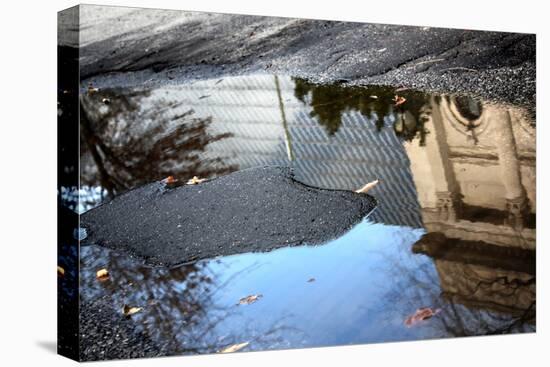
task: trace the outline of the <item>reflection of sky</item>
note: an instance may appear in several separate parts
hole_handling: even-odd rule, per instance
[[[123,303],[144,307],[142,313],[132,319],[138,324],[146,321],[153,330],[159,330],[168,325],[171,334],[157,337],[185,341],[192,344],[241,342],[252,340],[248,349],[280,348],[391,341],[453,336],[452,331],[446,330],[439,318],[443,318],[448,323],[469,323],[469,328],[483,332],[484,322],[495,327],[510,319],[491,319],[485,311],[474,312],[463,309],[464,319],[454,320],[450,311],[446,314],[446,302],[442,299],[436,270],[431,259],[423,255],[412,254],[411,247],[425,232],[421,229],[384,225],[364,221],[343,236],[324,245],[283,248],[266,253],[248,253],[201,261],[199,269],[212,278],[212,283],[202,283],[195,289],[199,296],[190,298],[205,302],[201,323],[194,328],[207,327],[209,320],[216,320],[216,325],[204,340],[189,340],[194,333],[182,321],[181,309],[164,306],[185,301],[184,292],[189,282],[177,280],[169,274],[183,268],[169,270],[144,268],[133,261],[97,247],[82,247],[83,279],[82,300],[98,298],[105,292],[112,292],[113,310],[118,313]],[[403,321],[419,307],[443,307],[443,313],[422,324],[408,329]],[[113,282],[108,286],[95,280],[95,271],[104,266],[109,269]],[[130,284],[116,284],[118,271],[135,274],[136,289]],[[249,305],[237,305],[240,298],[253,294],[262,294],[261,300]],[[155,294],[159,303],[149,306],[146,294]],[[165,313],[163,318],[149,318],[148,314],[160,312]],[[277,342],[268,338],[264,341],[254,339],[266,335],[277,337]],[[118,268],[114,267],[113,257],[119,259]]]
[[[108,197],[107,192],[105,189],[99,186],[94,187],[88,186],[81,186],[79,189],[75,187],[70,188],[68,187],[61,187],[60,196],[63,204],[78,213],[81,214],[91,209]]]
[[[235,272],[256,263],[257,269],[253,272],[244,274],[221,294],[229,305],[244,294],[260,293],[264,295],[264,299],[250,307],[249,321],[260,322],[266,319],[265,315],[288,314],[293,315],[292,321],[297,328],[307,332],[309,339],[316,345],[352,342],[362,338],[382,340],[399,338],[403,337],[403,319],[396,320],[398,330],[390,330],[384,320],[378,318],[374,315],[380,315],[386,307],[384,296],[387,289],[393,286],[384,269],[379,269],[383,261],[382,257],[396,257],[398,253],[411,246],[422,235],[423,231],[402,227],[388,226],[364,222],[340,238],[324,246],[281,249],[268,254],[247,254],[224,259],[222,266],[229,264]],[[306,282],[311,278],[315,278],[314,282]]]

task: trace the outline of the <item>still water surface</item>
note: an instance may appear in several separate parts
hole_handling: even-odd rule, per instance
[[[259,165],[283,165],[293,167],[299,180],[317,187],[354,190],[377,178],[382,182],[371,192],[379,200],[378,210],[343,236],[323,245],[285,248],[265,253],[252,253],[210,259],[172,269],[151,268],[128,256],[97,246],[81,247],[81,301],[107,297],[115,313],[125,304],[144,308],[131,317],[136,326],[169,354],[215,352],[231,344],[249,342],[243,350],[276,349],[535,331],[535,125],[528,112],[518,107],[500,105],[467,97],[434,95],[382,87],[348,87],[337,84],[320,86],[287,76],[257,75],[202,81],[191,84],[132,90],[114,89],[82,94],[81,200],[72,207],[81,212],[125,190],[171,175],[184,179],[196,176],[208,178]],[[424,306],[437,313],[429,319],[407,326],[404,321]],[[95,272],[104,267],[111,273],[108,281],[98,282]],[[249,295],[262,295],[255,303],[238,305],[240,299]],[[71,189],[65,190],[65,199],[71,198]]]

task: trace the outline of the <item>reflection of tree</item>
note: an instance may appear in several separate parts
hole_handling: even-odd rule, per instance
[[[236,324],[240,332],[228,332],[227,326],[220,326],[224,321],[231,319],[238,322],[239,313],[247,309],[236,305],[237,300],[231,305],[220,304],[219,300],[225,288],[244,273],[255,269],[255,264],[233,274],[222,282],[218,281],[218,275],[211,265],[215,260],[208,262],[201,262],[169,269],[142,266],[125,256],[94,246],[85,248],[81,258],[81,285],[82,299],[91,301],[102,298],[106,295],[114,310],[119,310],[125,304],[143,307],[142,311],[131,318],[137,335],[145,336],[144,340],[152,340],[157,346],[153,355],[193,354],[214,353],[230,345],[245,342],[250,342],[249,349],[264,349],[275,348],[283,342],[283,335],[290,330],[281,320],[274,320],[273,324],[265,330],[259,330],[256,325]],[[95,270],[106,266],[110,273],[110,278],[102,283],[95,279]],[[95,348],[93,339],[85,339],[86,348]],[[116,358],[121,356],[107,355],[101,358]],[[130,342],[140,344],[143,340],[135,340]]]
[[[438,272],[424,255],[406,253],[398,258],[388,256],[383,259],[390,264],[387,276],[394,285],[390,292],[386,294],[387,300],[386,304],[392,308],[384,311],[388,313],[388,318],[400,317],[404,320],[407,315],[402,313],[405,309],[410,315],[417,309],[423,307],[439,308],[443,311],[425,323],[423,327],[430,328],[434,331],[431,335],[443,337],[448,336],[468,336],[523,332],[532,329],[535,318],[535,304],[534,293],[530,303],[518,306],[517,310],[507,305],[516,300],[519,294],[534,292],[534,277],[527,280],[517,279],[503,282],[502,271],[483,266],[444,261],[451,266],[442,266],[443,260],[434,260]],[[446,291],[444,284],[459,284],[458,290]],[[480,269],[481,278],[478,273],[470,269]],[[512,279],[516,274],[509,274]]]
[[[299,78],[294,78],[295,86],[294,94],[301,102],[306,103],[306,96],[311,93],[311,100],[309,104],[313,109],[310,115],[318,118],[319,123],[324,126],[329,135],[336,134],[342,122],[342,114],[349,110],[357,110],[367,118],[375,117],[376,125],[379,130],[384,126],[384,119],[389,116],[395,116],[394,129],[398,136],[410,141],[418,137],[422,146],[424,142],[424,137],[426,133],[424,129],[425,118],[422,116],[429,101],[428,97],[423,93],[407,90],[396,93],[393,88],[380,86],[358,87],[346,87],[336,84],[315,84]],[[406,103],[396,106],[393,100],[396,94],[406,98]]]
[[[134,91],[129,93],[116,90],[108,90],[82,95],[81,100],[80,114],[81,138],[82,184],[100,185],[113,194],[171,175],[184,179],[194,176],[209,177],[235,171],[235,167],[224,165],[220,158],[206,158],[201,156],[208,144],[230,136],[230,134],[211,135],[208,131],[212,118],[201,119],[192,117],[194,112],[190,110],[178,115],[170,115],[170,111],[180,106],[180,103],[169,103],[157,102],[150,108],[144,108],[149,92]]]
[[[469,279],[472,283],[472,288],[462,294],[447,292],[442,293],[443,298],[448,301],[446,308],[448,315],[444,315],[441,321],[447,331],[456,336],[485,335],[512,333],[522,331],[526,324],[534,323],[536,317],[535,310],[536,302],[534,297],[526,308],[503,306],[498,302],[507,297],[511,300],[515,299],[517,293],[530,291],[535,285],[535,277],[525,281],[515,279],[509,282],[506,277],[495,277],[488,280],[476,278]],[[494,296],[494,303],[487,300],[479,301],[472,300],[480,294],[485,294],[484,297]],[[463,273],[450,276],[463,277]]]

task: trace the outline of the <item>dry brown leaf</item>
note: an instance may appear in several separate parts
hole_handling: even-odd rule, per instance
[[[122,311],[125,317],[126,316],[130,316],[141,311],[142,309],[142,307],[134,307],[126,305],[124,305]]]
[[[173,176],[169,176],[163,180],[164,183],[167,187],[172,188],[178,187],[182,185],[184,183]]]
[[[104,268],[99,270],[96,273],[96,278],[99,280],[105,280],[109,277],[109,273],[107,269]]]
[[[433,309],[428,307],[424,307],[416,310],[416,312],[412,315],[406,318],[405,322],[403,323],[408,327],[410,327],[415,325],[436,315],[440,312],[441,312],[441,309],[437,309],[433,310]]]
[[[189,185],[193,185],[202,183],[206,179],[202,179],[197,176],[194,176],[193,178],[187,181],[188,186]]]
[[[401,105],[406,102],[406,98],[398,95],[395,95],[393,100],[395,104],[395,106],[397,106]]]
[[[59,276],[63,276],[65,275],[65,271],[64,268],[60,267],[62,266],[57,266],[57,273]]]
[[[367,183],[366,185],[359,189],[354,192],[358,193],[366,193],[376,186],[379,182],[378,178],[377,180]]]
[[[249,342],[245,342],[243,343],[235,344],[227,347],[219,351],[219,353],[232,353],[240,350],[245,347],[249,344]]]
[[[258,295],[251,295],[244,297],[240,299],[238,304],[240,305],[247,304],[251,304],[259,300],[262,296],[261,294],[256,294]]]

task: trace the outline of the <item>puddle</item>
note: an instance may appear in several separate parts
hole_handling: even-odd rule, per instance
[[[144,331],[158,344],[169,348],[171,353],[208,353],[236,343],[249,342],[246,350],[257,350],[421,339],[514,332],[535,331],[534,323],[522,320],[535,300],[534,276],[510,270],[496,269],[456,261],[432,260],[429,256],[412,254],[411,247],[424,234],[423,230],[365,222],[328,245],[279,249],[268,253],[253,253],[200,261],[194,265],[178,267],[170,270],[146,267],[133,260],[97,246],[86,246],[81,249],[81,301],[92,301],[107,295],[113,312],[120,312],[122,305],[134,305],[144,309],[131,317],[137,328]],[[405,319],[423,306],[442,310],[436,316],[412,327],[405,326]],[[240,299],[249,295],[263,295],[259,300],[249,305],[238,305]],[[109,268],[109,281],[97,281],[96,270]]]
[[[145,333],[168,354],[215,352],[232,344],[250,342],[243,350],[259,350],[535,331],[535,236],[536,190],[535,125],[528,113],[517,107],[500,105],[467,97],[426,94],[383,87],[347,87],[337,84],[320,86],[286,76],[261,75],[218,79],[146,90],[110,89],[82,95],[81,183],[87,187],[86,201],[72,205],[85,211],[107,196],[171,175],[185,180],[195,176],[210,178],[246,168],[265,165],[292,166],[300,181],[322,188],[355,190],[378,177],[380,184],[371,192],[380,202],[376,212],[345,235],[322,246],[285,248],[266,253],[243,254],[202,261],[172,269],[147,268],[133,259],[96,246],[81,247],[81,302],[105,297],[115,313],[125,304],[144,308],[130,318],[137,329]],[[425,306],[435,311],[432,317],[408,327],[404,321]],[[96,281],[95,271],[107,267],[111,275],[108,281]],[[250,305],[236,305],[242,297],[259,294],[263,296]]]

